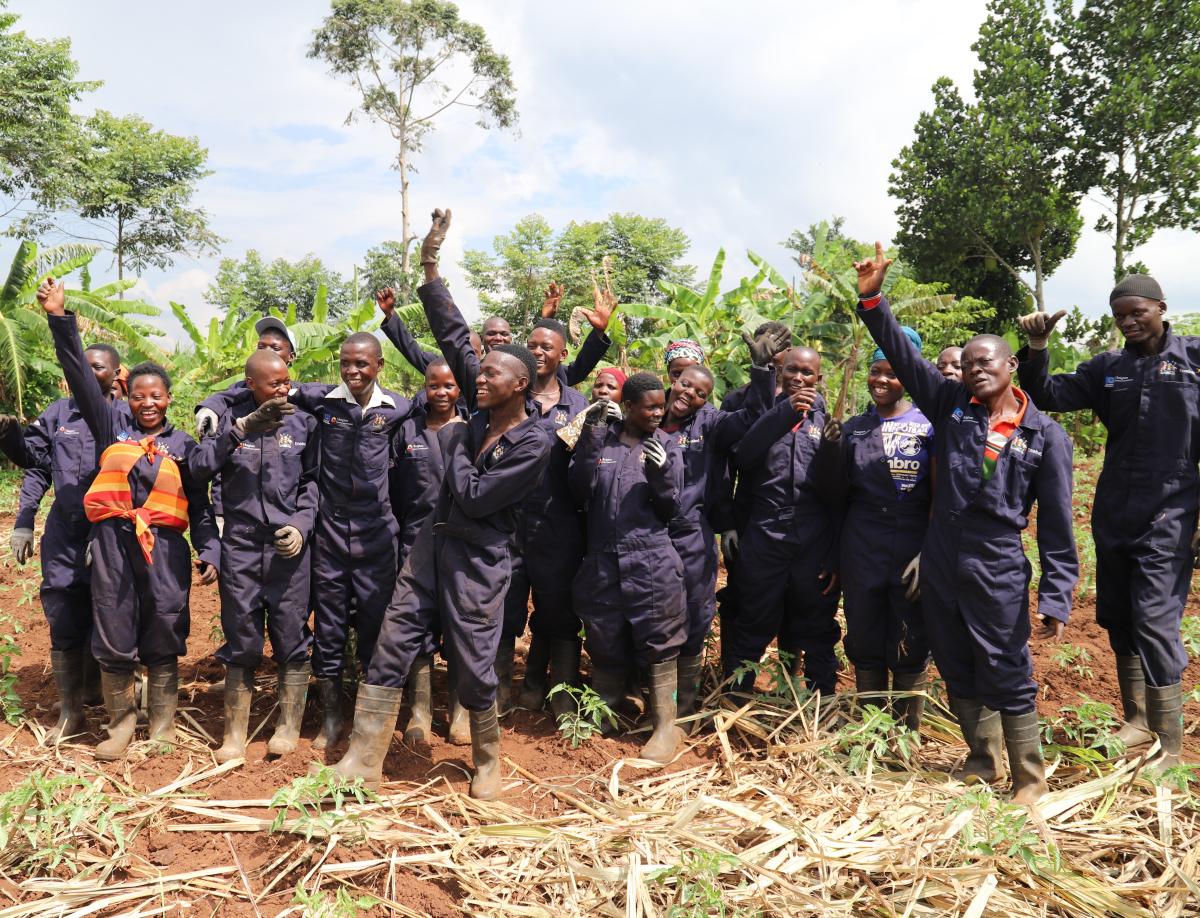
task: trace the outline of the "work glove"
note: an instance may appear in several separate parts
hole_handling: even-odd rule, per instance
[[[1066,310],[1060,310],[1052,315],[1040,311],[1018,318],[1018,325],[1026,336],[1031,350],[1043,350],[1047,347],[1049,338],[1055,325],[1068,314]]]
[[[737,560],[740,548],[739,543],[739,536],[737,530],[732,529],[725,532],[721,533],[721,548],[725,566],[727,572],[732,570]]]
[[[292,558],[299,554],[302,548],[304,540],[302,535],[296,527],[288,525],[275,532],[275,547],[278,554],[284,558]]]
[[[429,264],[437,264],[441,247],[451,223],[451,209],[444,210],[435,209],[432,214],[432,226],[422,243],[420,254],[420,261],[422,265]]]
[[[216,413],[210,409],[205,407],[199,407],[196,412],[195,417],[197,432],[201,439],[206,437],[215,436],[217,432],[219,419]]]
[[[840,441],[842,434],[842,423],[831,417],[825,425],[823,429],[823,439],[828,442],[835,444]]]
[[[3,439],[11,434],[14,429],[19,428],[20,424],[16,417],[8,415],[0,415],[0,439]]]
[[[920,598],[920,585],[919,581],[920,571],[920,552],[905,567],[901,577],[902,584],[906,587],[905,597],[910,603]]]
[[[740,335],[749,347],[752,364],[758,367],[769,367],[777,355],[791,347],[791,332],[787,330],[767,331],[753,339],[743,330]]]
[[[19,565],[23,565],[32,558],[34,551],[34,533],[32,529],[26,528],[15,528],[12,533],[10,544],[13,555]]]
[[[652,471],[656,473],[661,472],[665,469],[667,462],[667,452],[661,443],[651,438],[643,441],[642,448],[647,473]]]
[[[297,410],[284,396],[265,401],[252,413],[238,420],[237,427],[242,433],[249,435],[271,431],[279,427],[283,420],[284,416],[292,414]]]
[[[619,407],[613,402],[606,398],[601,398],[588,407],[584,414],[585,423],[591,426],[603,426],[615,420],[621,420],[622,416]]]

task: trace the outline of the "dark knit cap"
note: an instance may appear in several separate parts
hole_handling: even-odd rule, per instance
[[[1119,282],[1110,294],[1110,305],[1119,298],[1132,296],[1154,301],[1161,302],[1165,299],[1161,287],[1153,277],[1143,274],[1130,274]]]

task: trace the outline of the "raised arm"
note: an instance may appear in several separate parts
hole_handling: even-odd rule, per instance
[[[460,389],[470,412],[474,412],[476,405],[476,383],[479,373],[480,361],[470,341],[470,329],[444,283],[439,278],[417,289],[432,331]]]
[[[1073,473],[1073,446],[1065,433],[1058,425],[1048,428],[1043,456],[1034,480],[1034,488],[1037,505],[1037,539],[1042,574],[1038,586],[1038,613],[1065,623],[1068,619],[1072,604],[1072,596],[1080,572],[1074,536],[1072,505]]]
[[[1105,398],[1104,369],[1100,362],[1103,358],[1097,357],[1080,364],[1074,373],[1050,374],[1047,348],[1035,349],[1031,344],[1017,352],[1019,382],[1039,409],[1051,411],[1068,411],[1086,409],[1100,409]]]
[[[721,410],[715,422],[706,435],[705,448],[711,452],[727,451],[732,445],[746,435],[752,425],[771,408],[774,401],[774,380],[771,364],[776,354],[790,347],[790,332],[765,333],[754,341],[743,331],[742,336],[749,346],[752,361],[750,383],[744,399],[730,410]]]
[[[550,458],[549,434],[525,437],[504,453],[494,466],[482,472],[476,465],[470,455],[468,424],[448,424],[439,431],[439,439],[445,458],[445,480],[457,505],[468,517],[481,519],[515,504],[538,483]]]
[[[406,325],[395,312],[395,294],[391,287],[387,287],[375,293],[376,301],[384,315],[381,329],[387,338],[410,365],[423,374],[431,363],[441,355],[424,350],[419,344]]]
[[[607,330],[611,317],[617,306],[615,298],[610,292],[600,290],[593,281],[593,310],[582,310],[592,327],[574,361],[564,368],[560,364],[559,371],[562,382],[565,378],[566,385],[573,386],[587,379],[611,346],[611,341],[607,334]],[[558,298],[561,299],[561,288],[558,288]],[[547,299],[548,303],[551,295],[548,291]]]
[[[189,457],[189,465],[190,473],[196,481],[206,484],[216,477],[245,437],[238,432],[230,416],[226,414],[222,416],[217,434],[200,441]]]
[[[47,316],[57,357],[80,412],[92,433],[100,450],[105,449],[115,441],[116,436],[114,412],[86,360],[82,343],[78,331],[75,314],[65,311],[65,286],[48,277],[38,289],[37,298]]]
[[[740,471],[755,468],[763,463],[771,447],[803,420],[804,414],[815,402],[815,390],[806,389],[789,398],[781,398],[774,407],[756,420],[733,448],[732,453],[735,462]],[[798,397],[805,393],[813,393],[807,400],[807,406]]]

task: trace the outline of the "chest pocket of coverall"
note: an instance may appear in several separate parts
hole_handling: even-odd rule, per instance
[[[1028,442],[1026,450],[1013,450],[1015,443],[1011,440],[1000,457],[993,477],[985,486],[988,502],[998,510],[1004,509],[1003,515],[1014,520],[1023,514],[1034,479],[1040,465],[1040,459],[1029,454],[1028,447],[1040,449],[1043,442]],[[1018,429],[1013,438],[1022,436],[1022,432]]]
[[[71,476],[78,476],[82,470],[82,434],[78,429],[67,427],[67,431],[55,430],[51,460],[53,472]]]
[[[385,418],[380,414],[373,414],[365,419],[359,431],[359,448],[364,466],[369,469],[376,470],[386,469],[390,464],[392,439],[389,433]]]
[[[1151,411],[1153,417],[1163,419],[1162,423],[1173,425],[1178,430],[1185,430],[1193,424],[1200,407],[1200,388],[1196,376],[1181,370],[1172,375],[1162,375],[1159,370],[1152,381],[1148,380],[1148,384],[1153,386]],[[1155,469],[1164,472],[1181,471],[1189,467],[1189,444],[1185,443],[1182,450],[1168,449],[1155,449],[1151,454]]]

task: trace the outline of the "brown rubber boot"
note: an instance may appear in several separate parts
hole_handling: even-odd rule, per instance
[[[178,702],[178,664],[176,659],[169,662],[148,668],[148,698],[150,739],[157,742],[172,743],[177,739],[174,720]]]
[[[674,757],[683,738],[683,731],[676,725],[677,713],[677,703],[676,694],[678,682],[677,660],[672,660],[650,665],[650,710],[654,730],[649,740],[640,752],[639,757],[662,764],[669,763]]]
[[[45,745],[53,745],[86,732],[86,721],[83,710],[84,676],[84,659],[86,655],[81,648],[65,651],[51,651],[52,673],[60,701],[57,723],[46,733]]]
[[[410,717],[404,733],[403,742],[408,748],[428,754],[432,732],[432,691],[431,684],[433,660],[430,656],[417,656],[411,666],[406,686],[406,699],[410,708]]]
[[[279,714],[274,733],[268,743],[268,754],[273,755],[285,755],[294,752],[298,744],[311,674],[311,664],[307,659],[299,662],[279,664],[277,687]]]
[[[892,691],[897,692],[912,692],[910,696],[893,698],[891,705],[894,718],[909,730],[919,733],[923,714],[925,699],[923,694],[927,686],[927,672],[923,670],[917,673],[892,673]]]
[[[677,667],[678,676],[677,699],[678,718],[685,718],[697,713],[699,701],[699,684],[702,673],[703,654],[692,656],[682,656],[678,658]],[[685,732],[690,733],[696,728],[696,722],[690,722],[681,726]]]
[[[367,787],[377,787],[382,779],[382,766],[388,749],[393,738],[404,689],[359,683],[349,748],[341,760],[332,768],[346,779],[362,778]]]
[[[1150,744],[1156,736],[1149,728],[1147,721],[1147,688],[1141,658],[1137,656],[1117,656],[1116,661],[1116,668],[1123,709],[1124,723],[1115,736],[1125,744],[1126,749]]]
[[[475,771],[470,783],[470,797],[481,800],[493,800],[500,795],[501,779],[499,763],[500,731],[497,707],[494,705],[483,711],[469,711],[473,760]]]
[[[993,783],[1002,776],[1001,750],[1003,741],[1002,721],[999,713],[986,708],[977,700],[950,697],[950,707],[959,722],[961,731],[970,751],[964,766],[955,776],[966,783],[982,782]]]
[[[1146,685],[1147,703],[1147,722],[1150,730],[1156,734],[1161,746],[1160,751],[1147,762],[1149,766],[1163,770],[1179,765],[1182,748],[1182,683],[1177,683],[1171,686],[1159,687]]]
[[[870,705],[879,708],[883,707],[884,701],[879,693],[888,691],[888,670],[882,669],[855,666],[855,677],[856,690],[859,705],[863,707]]]
[[[551,640],[533,632],[526,658],[525,673],[520,694],[517,701],[517,707],[526,710],[539,711],[544,705],[547,693],[551,684],[547,682],[547,668],[551,659]]]
[[[506,636],[502,636],[499,642],[494,668],[498,684],[497,693],[497,708],[500,713],[505,713],[512,707],[512,688],[515,647],[515,638]]]
[[[1002,727],[1012,778],[1012,803],[1028,806],[1037,803],[1048,791],[1041,745],[1037,710],[1019,715],[1001,715]]]
[[[548,685],[552,688],[563,683],[574,688],[580,685],[580,674],[581,642],[577,640],[569,640],[553,639],[550,644],[550,664]],[[562,714],[574,712],[576,706],[570,696],[564,692],[559,692],[550,699],[551,708],[556,718]]]
[[[222,745],[215,753],[216,760],[220,763],[225,763],[245,756],[254,679],[254,670],[249,668],[229,665],[226,669],[224,688],[224,732]]]
[[[342,712],[342,676],[331,678],[317,678],[315,685],[323,710],[322,729],[311,745],[314,750],[323,750],[336,744],[341,736],[344,724]]]
[[[96,746],[95,759],[102,761],[113,761],[122,758],[133,736],[137,721],[134,686],[136,675],[132,672],[113,673],[101,670],[101,684],[109,719],[105,727],[109,737]]]

